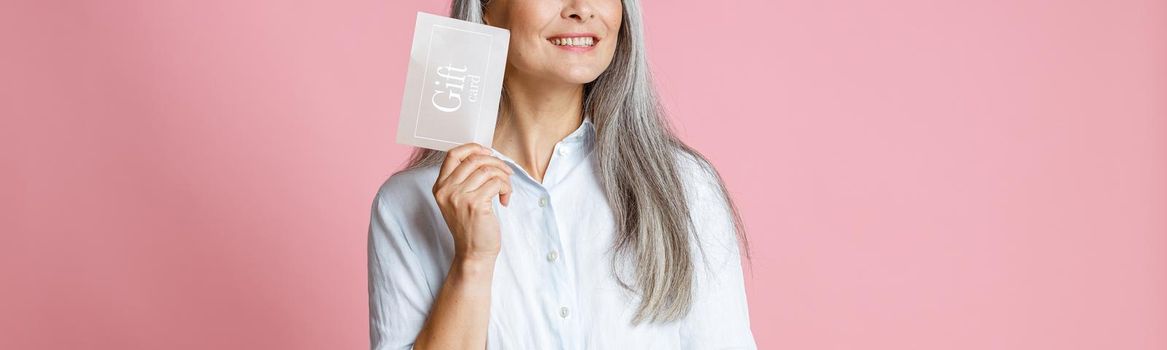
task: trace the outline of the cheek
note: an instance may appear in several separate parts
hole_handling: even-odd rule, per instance
[[[602,60],[603,68],[607,68],[611,63],[613,61],[615,52],[618,45],[618,42],[615,40],[610,40],[608,44],[603,47],[603,52],[601,60]]]
[[[610,2],[608,7],[603,10],[605,10],[603,15],[607,26],[609,37],[613,40],[608,40],[604,48],[606,57],[611,58],[615,51],[618,44],[619,31],[620,31],[622,23],[622,7],[620,1]]]
[[[517,52],[521,53],[523,59],[528,60],[535,60],[540,59],[547,54],[547,49],[545,39],[543,39],[538,30],[526,28],[518,28],[511,31],[511,40],[512,52]],[[537,63],[532,61],[526,63],[530,64]]]
[[[512,49],[513,52],[517,52],[519,56],[516,62],[519,65],[527,67],[531,67],[541,65],[543,61],[546,61],[546,55],[540,41],[534,40],[524,40],[524,41],[511,44],[517,46]]]
[[[622,5],[620,1],[614,1],[608,3],[600,10],[601,12],[600,16],[604,19],[605,23],[610,24],[611,28],[609,28],[610,32],[614,33],[619,30],[622,19]]]

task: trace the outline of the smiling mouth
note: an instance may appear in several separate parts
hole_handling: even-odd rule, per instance
[[[567,47],[593,47],[597,41],[596,38],[589,36],[581,36],[577,37],[557,37],[548,39],[548,41],[555,45]]]

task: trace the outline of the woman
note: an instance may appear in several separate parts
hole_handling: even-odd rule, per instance
[[[469,143],[444,152],[416,149],[408,167],[392,175],[380,188],[373,205],[369,236],[370,337],[373,349],[753,349],[738,243],[748,245],[737,213],[716,170],[699,154],[674,137],[654,96],[646,62],[639,6],[635,0],[454,0],[452,17],[509,29],[511,36],[504,88],[492,149]]]

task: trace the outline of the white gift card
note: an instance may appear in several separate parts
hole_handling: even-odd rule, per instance
[[[487,147],[491,147],[496,122],[509,43],[509,30],[442,16],[419,12],[417,16],[396,141],[400,143],[444,151],[464,143],[475,142]]]

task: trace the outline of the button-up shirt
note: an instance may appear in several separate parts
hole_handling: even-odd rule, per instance
[[[741,262],[731,215],[714,177],[687,154],[676,150],[694,223],[703,251],[697,248],[697,240],[692,240],[694,295],[692,308],[686,317],[675,322],[630,324],[641,296],[621,288],[612,274],[610,248],[616,233],[615,219],[601,186],[592,152],[596,133],[590,117],[586,117],[578,128],[556,144],[541,183],[508,157],[494,149],[493,154],[514,169],[509,206],[502,206],[495,195],[494,205],[501,231],[501,249],[494,266],[486,349],[756,349],[749,322]],[[454,255],[454,241],[431,192],[441,166],[429,166],[396,173],[383,183],[373,201],[368,239],[368,256],[371,348],[376,349],[411,349],[442,286]],[[631,265],[616,264],[625,283],[635,283]]]

